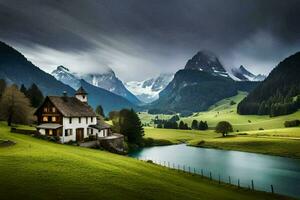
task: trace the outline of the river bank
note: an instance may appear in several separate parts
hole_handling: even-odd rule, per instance
[[[279,156],[300,159],[300,128],[290,128],[256,131],[250,131],[239,133],[234,133],[229,137],[223,137],[211,130],[205,131],[189,130],[167,129],[145,128],[145,139],[153,142],[149,142],[147,146],[163,146],[173,144],[179,144],[186,143],[187,145],[204,148],[210,148],[248,152]]]

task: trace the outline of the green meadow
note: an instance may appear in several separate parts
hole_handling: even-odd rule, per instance
[[[62,145],[34,138],[30,136],[10,133],[8,127],[0,122],[0,142],[6,140],[14,141],[17,144],[10,146],[0,147],[0,191],[1,199],[109,199],[208,199],[288,199],[288,198],[261,192],[255,192],[245,189],[239,189],[236,187],[211,181],[200,177],[191,175],[127,157],[113,154],[103,151],[74,146]]]
[[[239,102],[248,94],[240,91],[239,94],[233,97],[222,100],[211,106],[209,110],[205,112],[194,113],[192,116],[186,117],[180,119],[189,124],[195,119],[208,122],[209,130],[204,131],[194,130],[157,129],[157,128],[145,127],[145,137],[154,139],[155,140],[165,141],[166,144],[171,143],[175,144],[184,142],[190,145],[201,147],[216,148],[220,149],[244,151],[282,156],[296,158],[300,158],[300,127],[292,128],[284,128],[284,122],[290,120],[300,119],[300,111],[289,115],[275,117],[251,115],[239,115],[236,111],[238,102]],[[232,124],[234,131],[229,137],[222,138],[220,134],[215,133],[214,128],[219,121],[227,121]],[[159,119],[167,119],[171,117],[170,115],[151,115],[144,113],[140,114],[142,122],[154,126],[153,122],[151,120],[158,116]],[[230,102],[237,103],[232,105]]]

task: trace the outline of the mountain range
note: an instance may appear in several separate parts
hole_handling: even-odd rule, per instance
[[[263,81],[266,77],[266,76],[261,74],[255,75],[249,71],[242,65],[240,67],[236,69],[237,68],[235,68],[231,70],[233,75],[238,80],[243,81]]]
[[[121,96],[125,98],[132,103],[137,105],[142,103],[141,102],[135,95],[134,95],[129,91],[126,88],[123,84],[122,81],[117,78],[115,74],[111,69],[104,73],[90,74],[79,74],[72,72],[67,68],[63,66],[58,66],[51,74],[58,80],[70,86],[75,89],[79,87],[80,85],[80,80],[82,79],[91,84],[97,87],[104,89],[113,93]]]
[[[126,83],[125,85],[129,91],[130,91],[136,96],[143,102],[148,103],[150,103],[159,98],[159,94],[172,80],[174,76],[174,74],[160,74],[158,77],[145,80],[146,81],[131,81]]]
[[[236,81],[232,79],[230,75],[225,69],[215,54],[208,51],[200,51],[190,59],[187,62],[184,68],[176,73],[172,81],[168,84],[166,88],[159,93],[159,99],[151,103],[148,107],[150,112],[155,113],[190,113],[198,111],[203,111],[209,108],[213,104],[220,100],[237,94],[238,90],[246,91],[250,91],[257,86],[258,82],[242,81]]]
[[[43,92],[44,96],[49,95],[62,95],[63,92],[66,91],[68,95],[75,95],[75,86],[73,83],[74,77],[70,74],[65,74],[67,79],[70,81],[65,84],[55,78],[51,75],[45,72],[26,59],[22,54],[15,49],[0,41],[0,79],[4,79],[8,84],[17,84],[19,87],[22,83],[27,87],[34,83],[37,84],[41,91]],[[135,108],[136,106],[123,97],[91,84],[82,79],[76,79],[77,86],[83,86],[85,90],[89,93],[89,104],[95,108],[98,105],[102,105],[104,109],[105,113],[114,110],[118,110],[124,108]],[[70,87],[71,84],[74,88]]]

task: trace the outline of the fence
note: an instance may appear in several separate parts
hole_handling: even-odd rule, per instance
[[[35,130],[30,130],[22,129],[18,129],[14,127],[12,127],[11,130],[12,133],[17,133],[27,135],[33,135],[37,133],[37,131]]]
[[[166,161],[155,160],[145,157],[147,158],[137,158],[138,160],[143,161],[149,162],[178,171],[178,172],[182,172],[187,173],[194,175],[199,175],[203,178],[206,178],[210,180],[218,182],[220,184],[227,184],[231,185],[236,186],[239,188],[242,188],[252,190],[270,192],[273,194],[275,194],[274,186],[273,185],[269,185],[270,190],[259,190],[255,187],[255,183],[253,179],[248,183],[248,187],[241,184],[241,181],[238,177],[234,182],[231,176],[228,176],[224,178],[221,174],[217,174],[217,176],[210,171],[209,171],[202,169],[192,168],[189,166],[177,164]]]

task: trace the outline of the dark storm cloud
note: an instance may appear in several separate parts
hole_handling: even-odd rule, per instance
[[[17,45],[26,53],[41,64],[57,64],[53,60],[60,58],[59,62],[69,64],[64,58],[72,59],[72,56],[83,59],[90,59],[94,62],[86,62],[84,66],[93,65],[87,70],[96,71],[100,67],[107,66],[112,67],[119,75],[125,79],[143,78],[161,72],[174,71],[184,66],[185,62],[197,51],[203,49],[209,49],[219,54],[227,67],[236,67],[240,64],[247,65],[257,72],[268,72],[280,60],[286,56],[300,49],[300,1],[296,0],[201,0],[98,0],[75,0],[71,1],[63,0],[46,0],[42,1],[32,0],[0,0],[0,37]],[[141,67],[144,72],[143,76],[138,72]]]

